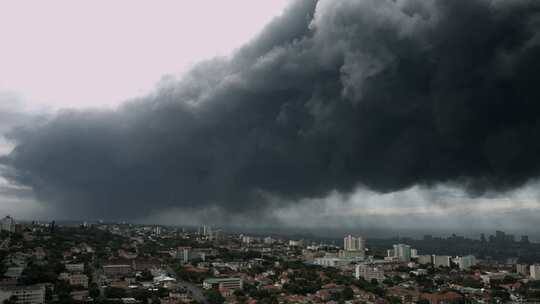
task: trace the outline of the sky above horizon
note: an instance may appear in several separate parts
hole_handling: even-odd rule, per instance
[[[533,234],[540,215],[540,140],[540,108],[536,103],[540,91],[534,83],[540,79],[540,5],[532,0],[458,0],[451,3],[435,0],[208,1],[99,1],[77,2],[61,0],[47,1],[0,1],[0,135],[0,213],[26,219],[104,219],[194,225],[211,222],[219,226],[295,228],[354,232],[387,230],[391,236],[397,231],[488,231],[499,229]]]
[[[235,0],[224,2],[207,0],[183,2],[164,0],[154,2],[146,1],[84,1],[55,0],[46,2],[34,1],[0,1],[0,34],[3,46],[0,58],[0,92],[16,95],[20,107],[38,111],[53,111],[63,108],[114,107],[129,99],[150,93],[161,78],[176,77],[184,73],[197,62],[217,56],[228,56],[237,48],[251,39],[274,17],[281,14],[288,0],[282,0],[257,2],[244,0]]]
[[[105,108],[114,108],[128,100],[151,93],[162,80],[179,77],[198,62],[212,57],[229,56],[238,48],[251,39],[273,18],[281,14],[287,4],[288,0],[278,0],[258,2],[247,0],[215,1],[206,0],[183,2],[169,0],[149,1],[122,0],[113,2],[104,0],[88,1],[53,0],[45,2],[37,1],[0,1],[0,36],[2,40],[2,50],[0,57],[0,155],[8,154],[15,145],[3,136],[16,125],[23,125],[36,117],[47,116],[66,109]],[[0,177],[0,213],[27,219],[39,218],[48,219],[54,218],[54,212],[49,211],[33,199],[31,193],[25,192],[23,196],[11,195],[13,189],[19,188]],[[10,191],[5,190],[9,185]]]

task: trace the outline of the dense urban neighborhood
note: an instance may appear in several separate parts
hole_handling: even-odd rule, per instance
[[[350,235],[343,237],[343,245],[330,241],[302,239],[273,235],[265,236],[230,233],[208,226],[192,229],[166,226],[107,223],[61,225],[51,223],[18,223],[8,215],[2,221],[0,300],[4,303],[250,303],[419,303],[425,304],[460,303],[516,303],[540,301],[540,265],[533,263],[540,246],[523,235],[519,241],[499,230],[495,235],[474,240],[454,235],[447,238],[439,238],[427,235],[422,240],[408,239],[372,239]],[[468,254],[455,255],[456,250],[461,251]]]

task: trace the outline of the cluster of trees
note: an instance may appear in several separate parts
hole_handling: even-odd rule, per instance
[[[19,277],[19,282],[24,285],[29,285],[41,283],[52,283],[54,284],[57,280],[58,276],[61,272],[65,271],[65,265],[58,260],[52,259],[47,262],[48,263],[38,264],[31,261],[24,270],[20,278]]]
[[[208,273],[200,272],[189,271],[187,268],[181,265],[175,265],[173,268],[178,278],[185,281],[195,283],[202,283],[204,279],[208,278],[210,276]]]
[[[370,292],[381,297],[385,295],[385,291],[380,285],[377,280],[374,279],[370,281],[365,280],[361,278],[353,281],[353,285],[354,285],[361,289],[365,291]]]
[[[284,290],[291,294],[305,295],[309,293],[314,293],[320,289],[322,285],[322,281],[316,268],[308,267],[303,267],[305,268],[295,269],[294,272],[288,275],[289,282],[284,284],[283,287]]]
[[[238,260],[245,261],[257,258],[261,258],[261,254],[260,252],[250,251],[233,251],[225,249],[220,248],[219,253],[217,257],[218,258],[229,261]]]
[[[214,289],[210,289],[210,290],[205,291],[205,295],[209,304],[221,304],[225,302],[225,299],[218,290]]]
[[[343,303],[346,301],[352,300],[354,297],[354,293],[351,287],[345,287],[341,292],[337,292],[332,294],[331,299],[339,303]]]

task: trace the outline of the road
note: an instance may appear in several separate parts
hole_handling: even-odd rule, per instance
[[[196,285],[191,283],[180,280],[176,282],[181,286],[185,288],[190,291],[193,298],[195,300],[200,303],[204,304],[208,304],[208,300],[207,299],[203,293],[202,289]]]
[[[5,249],[9,248],[10,241],[10,237],[8,237],[1,243],[0,248],[1,249]]]
[[[171,267],[169,266],[167,270],[169,274],[177,279],[177,284],[182,287],[190,291],[191,294],[194,300],[198,302],[203,304],[207,304],[209,303],[206,297],[203,293],[203,291],[201,287],[200,287],[195,284],[185,281],[181,280],[180,278],[176,277],[175,273]]]

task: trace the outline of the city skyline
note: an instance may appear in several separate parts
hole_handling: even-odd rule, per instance
[[[59,0],[42,7],[43,12],[19,18],[26,6],[0,2],[0,33],[6,37],[6,55],[0,58],[0,95],[0,212],[22,219],[111,220],[182,225],[208,223],[233,228],[304,231],[334,235],[357,233],[422,235],[424,231],[442,235],[456,232],[474,236],[497,228],[534,237],[540,213],[540,166],[537,139],[540,110],[534,101],[540,96],[535,81],[540,79],[538,24],[539,5],[532,1],[459,0],[448,4],[436,0],[281,1],[257,5],[244,0],[227,3],[175,4],[165,1],[155,5],[123,3],[112,5],[98,1],[81,9]],[[96,17],[104,17],[97,27]]]

